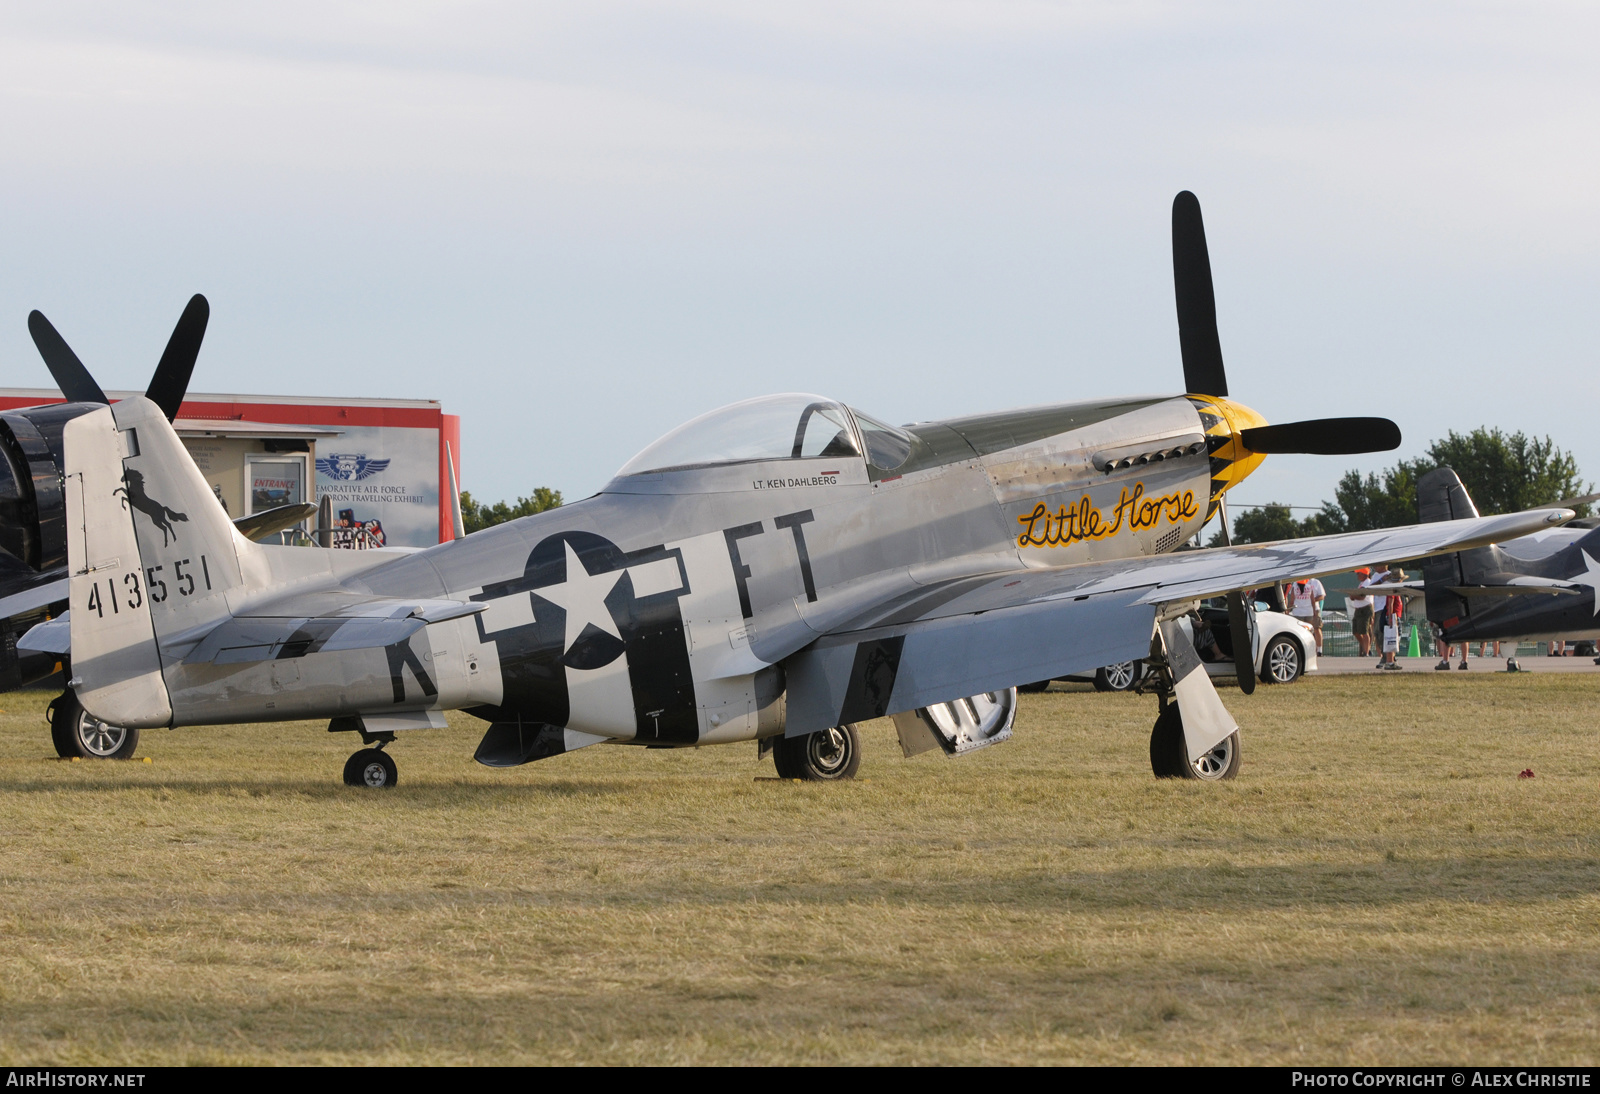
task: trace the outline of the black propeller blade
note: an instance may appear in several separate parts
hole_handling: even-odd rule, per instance
[[[1193,192],[1183,191],[1175,197],[1172,210],[1172,242],[1175,292],[1186,393],[1227,397],[1228,390],[1216,322],[1215,300],[1208,252],[1199,202]]]
[[[93,402],[109,404],[108,398],[80,360],[42,313],[36,309],[28,316],[28,327],[36,346],[62,392],[69,402]]]
[[[195,294],[187,304],[175,327],[145,395],[161,408],[170,422],[174,420],[187,390],[207,326],[209,315],[209,304],[203,295]]]
[[[1401,444],[1401,433],[1396,423],[1384,418],[1366,417],[1320,419],[1248,428],[1239,433],[1240,442],[1251,452],[1263,454],[1310,454],[1341,455],[1394,450]]]

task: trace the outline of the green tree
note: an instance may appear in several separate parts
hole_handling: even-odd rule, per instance
[[[514,506],[502,501],[491,504],[477,502],[468,491],[461,492],[460,499],[464,531],[468,534],[499,524],[561,506],[563,501],[560,491],[538,486],[531,497],[519,497]]]
[[[1265,506],[1241,511],[1232,521],[1233,542],[1237,544],[1260,543],[1327,534],[1343,529],[1330,525],[1326,509],[1300,520],[1295,520],[1289,507],[1281,503],[1270,503]],[[1220,546],[1223,541],[1220,529],[1208,541],[1208,546]]]
[[[1449,466],[1456,470],[1480,512],[1486,515],[1522,511],[1591,492],[1594,487],[1583,483],[1574,457],[1555,445],[1550,437],[1530,438],[1520,431],[1507,435],[1498,429],[1480,428],[1465,436],[1451,431],[1444,440],[1433,442],[1428,451],[1435,466]]]
[[[1325,501],[1321,511],[1297,522],[1282,503],[1243,511],[1234,518],[1234,543],[1252,543],[1352,531],[1364,531],[1413,524],[1418,521],[1417,484],[1423,474],[1443,465],[1455,470],[1482,515],[1519,511],[1590,493],[1594,486],[1583,482],[1574,457],[1554,444],[1550,437],[1531,438],[1519,431],[1508,435],[1498,428],[1480,427],[1465,435],[1451,430],[1444,439],[1431,442],[1425,455],[1364,476],[1357,470],[1349,470],[1338,480],[1333,501]],[[1209,545],[1221,544],[1220,532],[1213,535]],[[1588,506],[1577,506],[1578,515],[1588,515]]]

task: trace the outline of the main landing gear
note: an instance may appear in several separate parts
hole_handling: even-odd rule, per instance
[[[382,750],[382,745],[389,742],[380,742],[379,747],[359,749],[346,762],[343,773],[345,785],[365,787],[376,789],[394,787],[398,780],[397,765],[392,757]]]
[[[803,736],[790,738],[784,737],[774,739],[772,749],[777,774],[782,778],[812,781],[834,781],[854,778],[859,767],[861,754],[859,736],[854,725],[846,724]]]
[[[1154,676],[1160,707],[1150,738],[1149,751],[1152,771],[1156,778],[1180,778],[1207,781],[1220,781],[1234,778],[1239,772],[1242,755],[1239,733],[1235,730],[1195,760],[1190,761],[1181,710],[1176,695],[1171,664],[1153,644],[1152,655],[1145,668]]]
[[[102,721],[85,710],[72,690],[68,690],[49,704],[46,713],[51,729],[52,741],[59,756],[64,759],[127,759],[132,757],[139,741],[139,729],[116,726]]]
[[[1170,702],[1162,709],[1152,731],[1149,748],[1153,774],[1158,778],[1182,778],[1210,781],[1232,779],[1237,775],[1241,761],[1241,747],[1238,733],[1234,732],[1197,760],[1189,762],[1178,703]]]

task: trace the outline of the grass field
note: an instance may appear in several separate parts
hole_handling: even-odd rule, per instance
[[[0,1062],[11,1063],[974,1063],[1595,1063],[1600,1057],[1600,680],[1583,676],[1341,677],[1224,696],[1244,725],[1244,771],[1227,786],[1152,780],[1145,751],[1154,700],[1071,691],[1024,697],[1015,741],[956,761],[933,754],[902,760],[887,722],[865,726],[863,781],[837,787],[766,782],[753,745],[668,752],[603,746],[506,772],[470,761],[481,725],[465,717],[397,743],[401,786],[379,793],[339,785],[351,738],[311,724],[147,732],[138,763],[62,763],[51,756],[39,692],[0,696]]]

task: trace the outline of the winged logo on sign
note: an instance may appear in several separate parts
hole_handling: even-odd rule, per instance
[[[356,481],[363,480],[384,471],[390,463],[391,459],[371,459],[365,454],[335,453],[326,457],[318,458],[316,464],[318,471],[332,479],[344,481]]]

